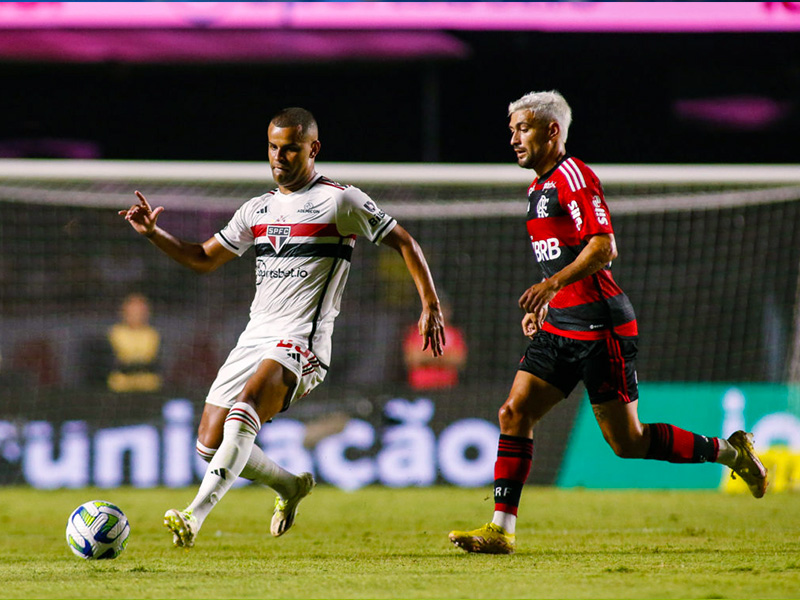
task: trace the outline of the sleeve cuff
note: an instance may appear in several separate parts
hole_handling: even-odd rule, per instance
[[[397,224],[397,222],[394,218],[390,218],[377,232],[374,237],[372,241],[374,244],[379,245],[383,239],[388,233],[392,231]]]

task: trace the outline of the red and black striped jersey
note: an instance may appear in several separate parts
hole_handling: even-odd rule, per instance
[[[550,277],[574,261],[587,244],[590,237],[599,234],[613,234],[610,216],[599,178],[581,161],[566,154],[552,170],[535,179],[528,190],[527,228],[534,253],[545,278]],[[621,336],[632,337],[638,334],[635,314],[629,299],[613,279],[610,264],[594,274],[564,287],[551,301],[543,329],[555,334],[577,339],[602,339],[611,331]]]

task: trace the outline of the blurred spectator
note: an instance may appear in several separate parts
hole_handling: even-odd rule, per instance
[[[112,326],[108,332],[108,340],[113,352],[114,364],[107,380],[108,388],[116,392],[151,392],[159,390],[162,385],[159,360],[160,342],[160,334],[149,324],[150,316],[150,303],[144,295],[137,293],[127,295],[121,306],[120,322]]]
[[[60,367],[57,354],[53,347],[51,340],[43,337],[27,337],[18,341],[13,349],[9,362],[11,371],[30,378],[34,385],[43,386],[52,386],[60,384]]]
[[[175,360],[168,374],[168,384],[182,390],[196,390],[206,392],[214,379],[221,363],[216,342],[213,336],[206,331],[201,331],[196,334]],[[205,328],[210,328],[212,324],[207,324]]]
[[[452,311],[447,301],[441,299],[442,309],[445,320],[445,328],[446,344],[444,354],[439,357],[434,357],[422,350],[422,338],[420,337],[417,324],[409,326],[403,341],[403,351],[407,374],[407,382],[412,389],[417,390],[442,389],[457,386],[459,378],[459,373],[466,364],[467,354],[467,348],[464,336],[461,330],[450,322]]]

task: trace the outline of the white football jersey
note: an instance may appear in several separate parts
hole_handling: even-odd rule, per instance
[[[250,309],[250,321],[238,341],[238,346],[253,346],[268,338],[280,337],[306,340],[308,347],[326,367],[330,362],[331,340],[335,318],[339,312],[341,299],[349,272],[351,259],[357,236],[362,235],[377,245],[394,227],[397,221],[378,208],[369,196],[356,187],[341,185],[318,174],[306,187],[286,195],[276,189],[248,201],[237,210],[230,221],[215,237],[225,247],[240,256],[253,245],[256,249],[256,293]]]

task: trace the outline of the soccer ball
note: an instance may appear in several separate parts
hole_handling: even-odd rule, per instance
[[[130,532],[130,527],[127,518],[120,508],[113,504],[105,501],[95,500],[84,503],[73,511],[69,518],[66,529],[66,542],[74,554],[85,559],[114,559],[126,548]]]

